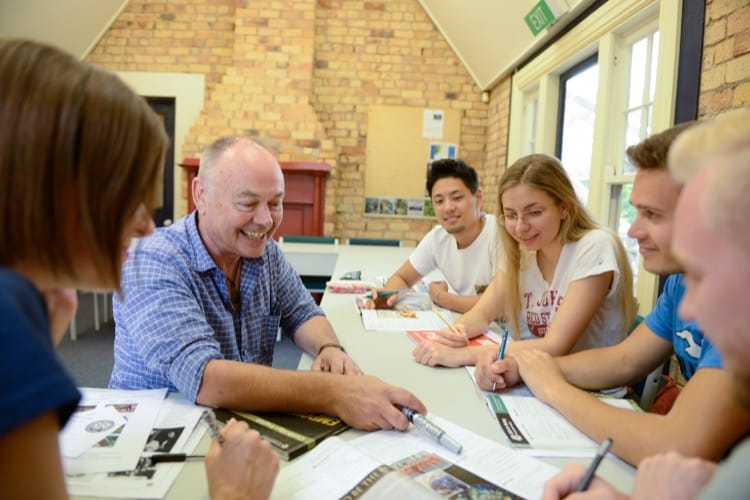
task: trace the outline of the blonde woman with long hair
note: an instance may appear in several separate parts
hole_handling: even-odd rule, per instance
[[[470,347],[466,344],[472,338],[486,331],[491,322],[504,318],[516,342],[508,343],[506,355],[525,349],[540,349],[555,356],[586,349],[613,345],[623,340],[636,314],[636,303],[633,295],[632,274],[623,245],[615,234],[596,223],[577,197],[572,184],[559,160],[545,154],[532,154],[519,159],[504,172],[499,185],[499,233],[504,248],[505,266],[499,270],[477,304],[458,319],[455,325],[458,334],[447,328],[440,330],[438,339],[421,344],[412,352],[416,361],[427,365],[458,366],[475,364],[483,351],[492,352],[482,357],[490,359],[498,354],[498,347]]]

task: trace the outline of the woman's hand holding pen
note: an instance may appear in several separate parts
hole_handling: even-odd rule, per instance
[[[244,499],[261,500],[269,498],[279,467],[279,459],[269,443],[261,439],[258,431],[250,430],[246,422],[239,422],[231,419],[220,432],[224,440],[223,446],[213,439],[206,457],[206,470],[209,487],[209,495],[212,500],[225,499]]]
[[[469,341],[465,325],[457,323],[447,327],[446,327],[436,331],[436,336],[435,341],[450,347],[456,348],[467,346]]]
[[[506,355],[503,360],[498,360],[498,347],[493,346],[483,349],[475,366],[475,375],[478,387],[483,390],[491,391],[503,389],[511,387],[521,382],[521,378],[516,360],[511,355]]]

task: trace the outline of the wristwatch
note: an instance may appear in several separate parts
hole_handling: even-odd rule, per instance
[[[319,356],[324,349],[330,347],[334,347],[341,350],[342,352],[346,353],[345,349],[340,345],[336,343],[326,343],[321,346],[320,347],[317,355]]]

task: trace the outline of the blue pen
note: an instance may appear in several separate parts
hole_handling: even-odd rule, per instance
[[[498,354],[497,360],[503,360],[504,358],[509,332],[508,332],[507,328],[505,328],[503,334],[501,344]]]
[[[497,360],[503,360],[504,358],[509,332],[505,327],[503,334],[500,348],[498,353]],[[493,380],[493,384],[492,391],[494,392],[496,388],[496,384]]]

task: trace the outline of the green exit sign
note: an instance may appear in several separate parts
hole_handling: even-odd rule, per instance
[[[540,0],[524,18],[527,25],[534,36],[535,36],[550,25],[555,20],[555,16],[545,0]]]

